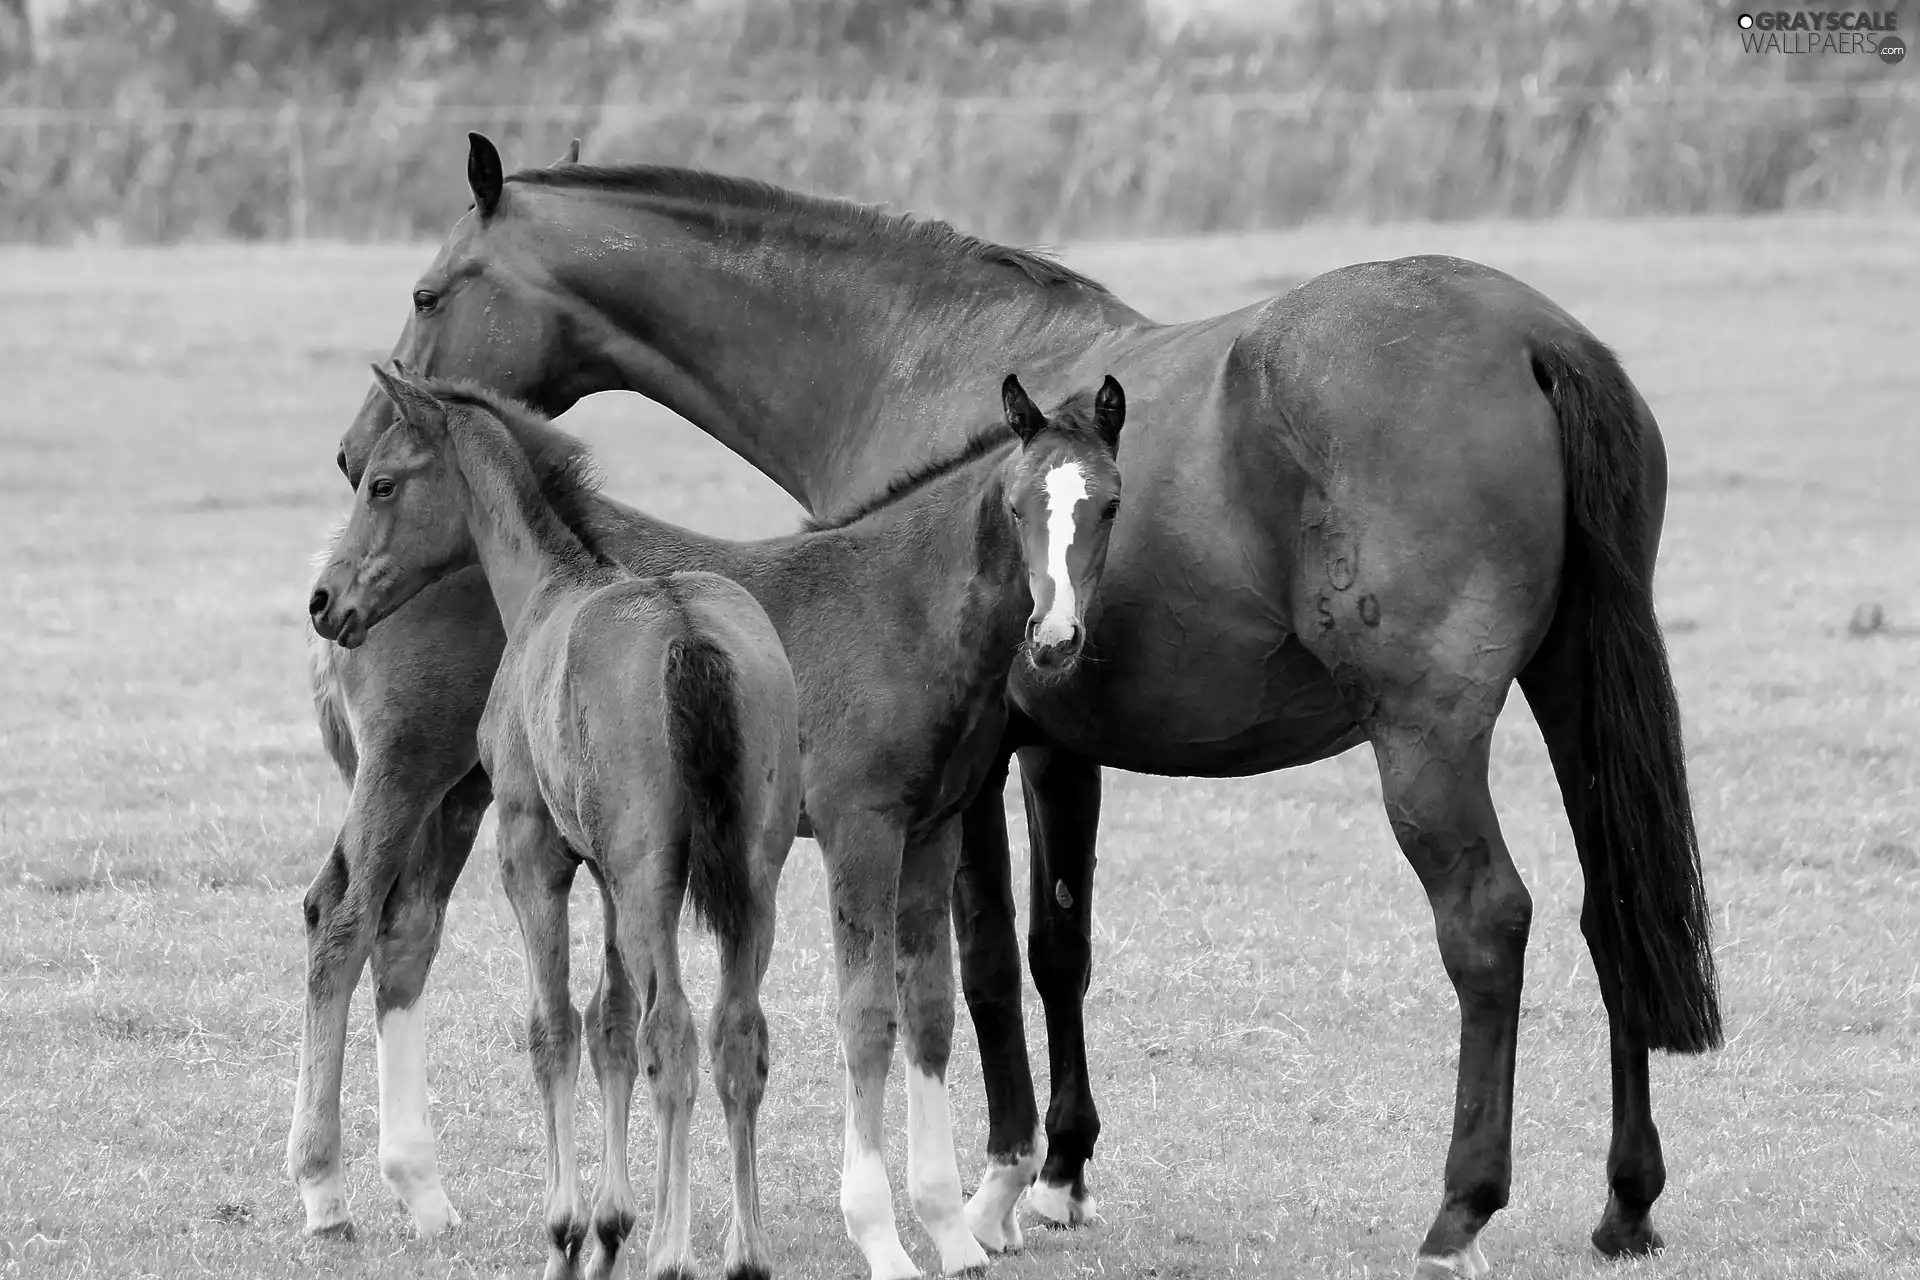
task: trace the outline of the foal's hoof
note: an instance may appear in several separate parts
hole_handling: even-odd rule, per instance
[[[461,1218],[442,1191],[433,1197],[425,1197],[408,1208],[413,1221],[416,1237],[422,1239],[434,1239],[461,1226]]]
[[[1616,1198],[1610,1198],[1601,1222],[1591,1235],[1591,1241],[1600,1253],[1609,1258],[1650,1255],[1664,1248],[1664,1240],[1653,1226],[1649,1214],[1644,1211],[1634,1217],[1629,1217]]]
[[[1463,1249],[1446,1255],[1427,1255],[1417,1258],[1413,1273],[1413,1280],[1478,1280],[1489,1275],[1491,1270],[1476,1240]]]
[[[1035,1182],[1026,1195],[1025,1202],[1028,1208],[1040,1218],[1055,1226],[1071,1228],[1087,1225],[1098,1219],[1097,1202],[1086,1192],[1083,1185],[1050,1182],[1043,1179]]]

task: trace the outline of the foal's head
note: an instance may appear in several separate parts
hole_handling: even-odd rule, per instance
[[[392,371],[375,366],[373,373],[395,408],[395,420],[373,447],[345,529],[309,600],[310,619],[317,633],[347,648],[359,647],[371,628],[431,583],[476,559],[466,514],[468,488],[450,441],[446,404],[397,365]]]
[[[1112,524],[1120,508],[1121,478],[1115,452],[1126,411],[1121,385],[1109,375],[1095,395],[1078,394],[1056,408],[1051,418],[1039,413],[1014,375],[1002,384],[1006,422],[1023,444],[1010,462],[1004,488],[1024,555],[1033,608],[1026,629],[1025,657],[1031,666],[1047,676],[1067,675],[1079,660],[1085,641],[1088,614],[1104,567]]]

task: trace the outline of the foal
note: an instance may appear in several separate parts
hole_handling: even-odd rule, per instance
[[[521,927],[531,987],[529,1043],[547,1129],[548,1280],[574,1276],[589,1224],[579,1211],[572,1122],[579,1035],[568,992],[568,892],[582,860],[599,883],[606,917],[607,962],[587,1016],[589,1053],[604,1100],[604,1179],[591,1219],[598,1245],[589,1274],[614,1275],[636,1214],[626,1161],[628,1111],[637,1068],[643,1060],[657,1114],[658,1156],[649,1276],[691,1275],[688,1135],[698,1059],[696,1032],[682,983],[676,938],[683,899],[719,939],[722,984],[709,1031],[715,1085],[726,1115],[733,1156],[733,1218],[725,1255],[729,1277],[767,1276],[771,1256],[759,1209],[754,1126],[768,1071],[768,1038],[758,994],[773,943],[776,885],[798,821],[800,782],[796,691],[789,663],[765,612],[739,585],[705,572],[642,578],[590,552],[543,499],[527,455],[493,415],[454,408],[376,366],[375,375],[404,412],[375,448],[351,518],[309,602],[315,630],[349,648],[421,589],[478,558],[509,634],[479,731],[480,756],[498,803],[502,880]]]
[[[1001,1247],[1018,1247],[1014,1202],[1039,1169],[1045,1141],[1039,1134],[1024,1161],[990,1169],[972,1209],[963,1208],[944,1080],[955,1009],[950,903],[960,844],[960,815],[995,770],[1007,720],[1006,684],[1016,662],[1034,679],[1065,678],[1078,663],[1121,493],[1116,450],[1125,412],[1123,391],[1112,378],[1043,415],[1011,376],[1003,384],[1004,423],[955,454],[904,477],[871,503],[790,537],[738,544],[680,529],[610,501],[566,503],[584,540],[639,574],[714,571],[741,584],[766,609],[798,681],[805,813],[827,865],[839,983],[839,1031],[847,1074],[841,1206],[849,1233],[879,1280],[919,1275],[899,1239],[884,1158],[884,1091],[898,1026],[908,1040],[909,1196],[950,1274],[988,1260],[969,1223]],[[529,409],[474,384],[388,380],[400,414],[495,422],[542,456],[567,456],[552,441],[566,437]],[[549,470],[547,490],[578,488],[578,476]],[[370,465],[362,489],[387,473]]]

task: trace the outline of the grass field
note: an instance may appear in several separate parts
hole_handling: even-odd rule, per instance
[[[441,1243],[414,1243],[377,1179],[371,1021],[357,1002],[345,1101],[357,1244],[308,1243],[281,1161],[294,1081],[303,967],[298,901],[345,805],[312,723],[303,665],[307,560],[348,497],[330,459],[428,248],[0,252],[0,1037],[0,1276],[531,1276],[539,1262],[540,1128],[522,1041],[525,987],[486,832],[455,904],[429,1001],[441,1164],[466,1225]],[[1609,1122],[1604,1017],[1577,925],[1578,871],[1542,747],[1517,696],[1496,744],[1495,798],[1537,906],[1521,1032],[1513,1202],[1484,1239],[1499,1276],[1872,1277],[1920,1274],[1920,366],[1920,222],[1812,220],[1379,228],[1077,248],[1069,258],[1169,320],[1242,304],[1301,272],[1414,249],[1450,251],[1508,268],[1546,291],[1619,349],[1667,431],[1673,474],[1659,592],[1681,690],[1728,1008],[1729,1047],[1711,1058],[1655,1062],[1655,1100],[1673,1176],[1658,1216],[1671,1247],[1663,1259],[1613,1269],[1591,1256]],[[1436,1204],[1453,1087],[1456,1023],[1424,900],[1384,823],[1370,754],[1357,752],[1306,770],[1229,783],[1109,775],[1089,1031],[1105,1132],[1093,1173],[1106,1221],[1079,1235],[1031,1231],[1027,1255],[994,1266],[1000,1277],[1400,1275]],[[837,1210],[840,1093],[822,873],[813,845],[790,861],[769,996],[775,1044],[762,1170],[785,1276],[858,1274]],[[733,536],[785,530],[797,509],[749,468],[664,411],[630,396],[597,398],[568,417],[599,444],[615,491],[661,514]],[[725,1208],[718,1109],[705,1082],[696,1133],[697,1247],[713,1267]],[[976,1056],[963,1015],[953,1078],[964,1178],[977,1177],[985,1125]],[[894,1176],[908,1248],[932,1262],[904,1199],[904,1128],[896,1124]],[[1848,618],[1864,603],[1882,605],[1889,627],[1855,638]],[[636,1108],[638,1175],[651,1166],[650,1120]],[[583,974],[598,912],[577,910]],[[694,990],[711,991],[711,948],[700,943]],[[581,1121],[591,1181],[598,1118]]]

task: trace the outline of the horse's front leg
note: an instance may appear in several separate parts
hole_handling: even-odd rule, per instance
[[[1087,758],[1052,748],[1026,747],[1018,751],[1032,849],[1029,966],[1046,1015],[1052,1096],[1046,1118],[1046,1156],[1028,1203],[1036,1213],[1060,1226],[1079,1226],[1097,1216],[1096,1202],[1086,1187],[1085,1170],[1099,1136],[1100,1121],[1091,1090],[1084,1022],[1084,999],[1091,981],[1092,890],[1101,792],[1099,767]]]
[[[544,1280],[574,1280],[590,1223],[580,1200],[573,1118],[582,1022],[570,999],[568,898],[578,863],[561,837],[530,779],[501,794],[497,837],[503,891],[519,923],[529,987],[527,1034],[532,1070],[541,1098],[546,1143],[544,1224],[550,1244]]]
[[[897,1034],[896,975],[896,909],[904,836],[897,824],[866,808],[817,804],[810,794],[809,805],[826,864],[839,988],[838,1023],[845,1067],[845,1121],[841,1205],[848,1234],[864,1256],[874,1280],[906,1280],[921,1274],[900,1242],[885,1161],[884,1116],[886,1080]]]
[[[980,1048],[989,1122],[986,1170],[965,1211],[971,1235],[992,1252],[1014,1251],[1024,1246],[1016,1205],[1036,1176],[1047,1149],[1034,1094],[1022,1008],[1023,986],[1012,886],[1004,791],[1009,755],[999,756],[981,791],[961,817],[961,851],[953,891],[953,921],[959,948],[962,985]]]
[[[371,955],[375,1005],[379,1094],[379,1157],[383,1181],[409,1211],[419,1235],[429,1238],[457,1226],[461,1220],[445,1192],[439,1171],[426,1082],[426,1025],[422,994],[441,939],[449,897],[465,865],[492,794],[485,772],[476,768],[448,792],[423,826],[410,862],[388,894]]]
[[[352,991],[372,949],[389,892],[413,856],[422,824],[445,788],[409,762],[397,762],[377,751],[362,755],[345,822],[326,861],[308,889],[303,904],[307,943],[306,1006],[293,1120],[288,1137],[287,1166],[304,1202],[308,1234],[353,1238],[342,1165],[340,1103],[348,1014]]]
[[[1500,834],[1487,783],[1488,748],[1498,707],[1443,712],[1423,701],[1402,705],[1387,699],[1369,727],[1381,775],[1385,807],[1399,844],[1421,880],[1430,900],[1441,955],[1460,1005],[1460,1050],[1453,1133],[1445,1166],[1443,1202],[1416,1258],[1415,1280],[1450,1280],[1488,1274],[1478,1237],[1492,1215],[1507,1204],[1510,1185],[1512,1100],[1523,963],[1531,916],[1531,900]]]
[[[916,1212],[939,1250],[942,1272],[952,1274],[987,1265],[988,1255],[968,1227],[963,1209],[946,1079],[954,1020],[954,984],[950,921],[954,876],[960,853],[960,822],[947,821],[930,838],[909,843],[904,853],[898,901],[898,977],[907,1043],[907,1081],[909,1128],[909,1193]]]

